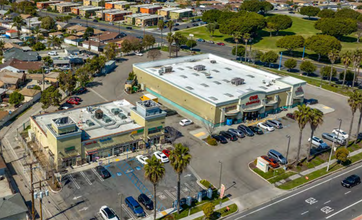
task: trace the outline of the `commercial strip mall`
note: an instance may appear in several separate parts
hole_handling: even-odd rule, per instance
[[[48,158],[52,165],[58,170],[68,166],[80,165],[82,163],[94,161],[101,157],[106,157],[114,155],[118,155],[156,144],[163,141],[163,131],[166,113],[159,108],[159,104],[150,100],[137,102],[135,106],[125,100],[120,100],[111,102],[97,104],[90,106],[75,108],[67,110],[33,116],[30,117],[31,130],[29,130],[30,139],[40,147]]]
[[[143,63],[133,64],[133,70],[137,77],[138,81],[143,89],[158,97],[160,102],[172,107],[179,111],[185,113],[195,119],[218,126],[266,117],[269,114],[275,113],[279,111],[284,107],[294,107],[304,101],[304,92],[303,87],[307,82],[291,77],[283,77],[211,54],[200,54],[202,55],[189,56]]]

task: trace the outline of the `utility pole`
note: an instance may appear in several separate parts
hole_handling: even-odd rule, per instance
[[[33,164],[37,164],[37,162],[33,162],[25,164],[25,166],[29,166],[30,168],[30,178],[31,192],[32,208],[32,220],[35,220],[35,213],[34,198],[34,194],[33,179]]]
[[[45,85],[45,77],[44,70],[44,66],[42,66],[42,91],[44,91],[45,87],[44,83]]]
[[[123,218],[123,206],[122,208],[123,194],[122,193],[118,193],[119,196],[120,194],[120,219],[122,220]]]
[[[333,139],[333,145],[332,145],[330,154],[328,164],[326,171],[328,172],[329,170],[331,158],[334,150],[335,144],[335,139]],[[339,120],[339,126],[338,131],[339,131],[340,131],[341,126],[342,122],[342,119],[338,118],[337,120]],[[337,141],[339,137],[339,132],[338,132],[337,135]]]
[[[40,220],[43,220],[42,211],[42,196],[40,196],[40,201],[39,205],[40,207]],[[43,181],[39,181],[39,189],[41,193],[41,185],[42,187],[41,182]]]

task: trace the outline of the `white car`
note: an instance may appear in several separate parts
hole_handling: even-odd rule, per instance
[[[149,158],[143,155],[139,155],[137,156],[136,157],[136,158],[140,163],[145,165],[148,164],[147,161]]]
[[[163,153],[161,151],[158,151],[154,152],[154,154],[156,158],[161,160],[161,162],[165,163],[169,162],[169,160],[167,156]]]
[[[193,123],[190,119],[183,119],[178,123],[182,126],[184,126],[191,125]]]
[[[58,55],[56,51],[51,51],[47,53],[49,54],[47,55],[52,56],[57,56]]]
[[[112,209],[106,206],[102,206],[100,209],[100,214],[104,220],[119,220],[118,216],[115,213]]]
[[[139,56],[143,56],[143,54],[139,52],[136,52],[135,55]]]
[[[339,136],[337,137],[344,137],[342,138],[347,139],[349,135],[347,133],[340,129],[340,130],[337,128],[335,129],[331,132],[335,134]]]
[[[275,128],[265,123],[261,122],[257,124],[257,128],[258,127],[268,131],[274,131],[275,129]]]

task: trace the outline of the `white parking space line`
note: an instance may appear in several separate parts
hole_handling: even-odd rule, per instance
[[[101,181],[103,182],[104,180],[97,172],[93,167],[92,170],[93,172],[100,180]]]
[[[331,200],[329,200],[324,203],[325,204],[327,204],[331,202]]]
[[[134,214],[129,210],[125,204],[122,204],[122,208],[129,214],[131,220],[132,219],[137,219],[135,215],[134,217]]]
[[[301,215],[307,214],[309,211],[304,211],[306,212],[301,213]]]
[[[345,195],[349,194],[351,191],[349,191],[345,193]]]
[[[83,171],[80,172],[83,177],[85,178],[89,185],[92,185],[91,181],[89,180]]]
[[[171,195],[173,194],[167,190],[164,190],[165,193],[171,197],[171,199],[176,200],[175,196]]]
[[[87,89],[94,93],[101,98],[106,101],[109,101],[107,99],[94,90],[88,87]]]
[[[80,189],[80,187],[76,181],[75,180],[74,178],[70,173],[69,176],[72,182],[73,182],[77,189]]]
[[[358,201],[340,210],[336,212],[331,215],[326,217],[326,219],[328,219],[340,213],[353,206],[358,204],[358,203],[362,202],[362,199]]]

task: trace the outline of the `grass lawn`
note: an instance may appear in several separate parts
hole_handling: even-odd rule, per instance
[[[227,213],[226,208],[227,207],[214,211],[214,213],[212,217],[209,219],[213,220],[217,219],[221,217],[224,217],[231,214],[236,212],[237,211],[237,207],[236,204],[233,204],[229,206],[230,209]],[[195,218],[194,220],[200,220],[204,219],[204,216],[200,216],[202,217]]]

